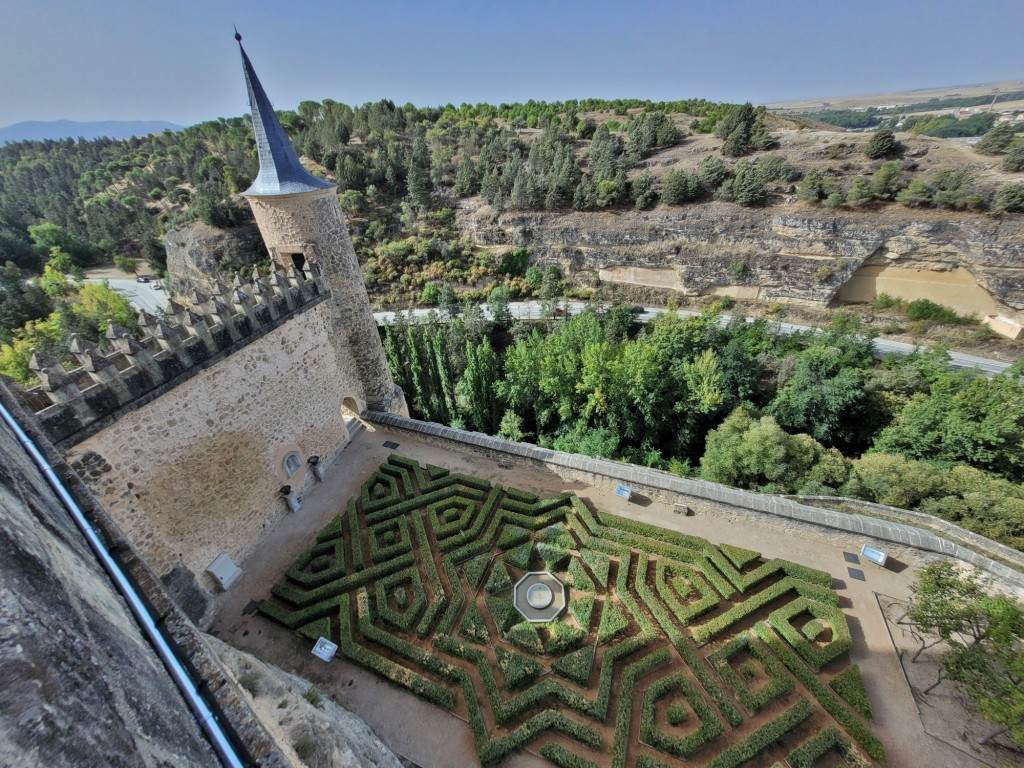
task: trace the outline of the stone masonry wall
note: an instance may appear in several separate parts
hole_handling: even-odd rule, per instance
[[[341,411],[342,400],[357,392],[358,381],[350,361],[331,343],[332,311],[329,302],[322,302],[138,409],[128,412],[107,428],[73,447],[66,457],[158,575],[165,578],[187,568],[208,591],[215,584],[204,571],[222,551],[240,563],[269,528],[288,512],[279,490],[286,483],[302,490],[315,482],[305,460],[317,454],[328,464],[346,444],[348,435]],[[290,449],[298,452],[302,467],[289,479],[281,463]]]
[[[386,361],[360,270],[335,189],[273,197],[255,196],[248,198],[257,222],[273,259],[286,268],[292,254],[301,254],[312,263],[330,290],[330,302],[334,311],[331,338],[334,344],[350,350],[364,388],[355,396],[359,407],[408,415],[403,395],[395,386]]]

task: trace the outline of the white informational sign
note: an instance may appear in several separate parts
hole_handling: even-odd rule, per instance
[[[887,559],[887,555],[885,552],[869,546],[865,544],[862,548],[861,555],[866,559],[880,566],[885,566]]]
[[[316,643],[312,650],[312,654],[317,657],[326,662],[330,662],[333,658],[339,646],[324,637],[320,637]]]
[[[617,484],[615,488],[615,495],[619,496],[628,500],[630,499],[632,494],[632,490],[630,487],[619,484]]]

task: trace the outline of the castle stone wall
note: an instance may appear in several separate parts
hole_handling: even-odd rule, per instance
[[[278,490],[287,483],[298,489],[299,495],[316,480],[305,461],[315,454],[328,464],[346,444],[348,435],[341,411],[342,400],[360,390],[355,370],[340,348],[331,343],[332,313],[330,302],[321,302],[150,402],[128,413],[71,449],[67,458],[158,575],[179,579],[183,568],[192,573],[204,589],[213,590],[213,581],[204,570],[222,551],[241,563],[263,534],[289,512]],[[302,467],[289,479],[281,463],[291,450],[298,452]]]
[[[313,270],[328,286],[334,311],[332,339],[335,344],[351,350],[363,386],[356,398],[361,410],[365,408],[408,415],[404,397],[393,381],[383,351],[362,276],[335,189],[278,196],[250,196],[248,200],[272,257],[281,267],[289,268],[292,254],[300,254],[314,266]]]

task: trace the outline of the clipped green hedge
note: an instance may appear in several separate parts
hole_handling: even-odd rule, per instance
[[[502,531],[499,537],[497,544],[498,548],[504,550],[514,547],[531,539],[531,531],[512,524],[507,524]]]
[[[524,571],[528,570],[533,551],[533,543],[530,541],[506,551],[503,556],[506,562],[511,565]]]
[[[455,697],[447,688],[408,668],[370,651],[357,643],[352,634],[350,611],[350,595],[341,595],[339,615],[340,635],[339,648],[345,657],[410,691],[420,697],[447,710],[455,709]],[[357,605],[360,618],[360,631],[366,639],[388,648],[445,677],[451,673],[451,667],[388,633],[376,630],[366,618],[368,613],[368,598],[365,590],[360,590],[357,596]]]
[[[373,526],[369,530],[369,548],[371,559],[375,562],[382,562],[400,553],[408,550],[411,546],[407,519],[399,518],[394,520],[386,521]],[[396,534],[393,541],[387,541],[388,534]]]
[[[865,750],[872,759],[882,763],[887,762],[883,745],[871,734],[869,730],[815,674],[809,669],[783,640],[763,621],[755,625],[754,630],[761,639],[804,686],[813,694],[819,703]]]
[[[615,739],[612,754],[612,768],[625,768],[629,741],[629,729],[632,717],[633,689],[637,678],[642,676],[656,667],[671,660],[671,656],[668,648],[662,648],[625,667],[621,677],[618,699],[618,708],[615,726]]]
[[[343,520],[341,516],[337,514],[325,528],[323,528],[316,538],[317,543],[323,543],[334,539],[339,538],[343,535]]]
[[[506,634],[508,641],[521,648],[536,654],[542,653],[544,649],[542,641],[535,626],[528,622],[524,621],[513,626]]]
[[[574,599],[570,600],[568,604],[568,609],[575,618],[580,628],[585,631],[589,629],[593,609],[595,602],[595,596],[592,594],[586,594]]]
[[[743,705],[752,711],[758,712],[772,701],[790,692],[794,687],[793,679],[778,660],[774,658],[762,643],[747,633],[743,633],[734,637],[723,647],[708,656],[708,660],[734,692]],[[746,650],[760,662],[770,677],[769,682],[752,692],[746,683],[730,665],[729,660],[742,650]]]
[[[401,499],[396,478],[380,472],[375,472],[360,488],[360,504],[364,513],[371,513],[397,504]],[[382,484],[387,490],[386,495],[374,496],[373,491]]]
[[[658,593],[681,626],[687,626],[691,620],[704,614],[718,606],[720,601],[718,595],[697,571],[690,571],[686,574],[673,574],[670,581],[667,570],[669,566],[664,560],[659,559],[656,564],[655,586]],[[694,589],[699,594],[700,599],[684,605],[677,596],[687,597]]]
[[[539,500],[539,496],[534,493],[513,488],[506,488],[506,495],[511,499],[517,502],[530,505],[534,504]]]
[[[431,594],[431,598],[427,609],[416,628],[417,635],[421,638],[425,638],[429,633],[436,620],[444,611],[448,602],[429,544],[422,515],[413,516],[414,527],[418,541],[418,547],[421,554],[420,559],[426,572]]]
[[[317,642],[321,636],[330,639],[331,635],[331,624],[330,617],[325,617],[322,618],[305,625],[297,630],[297,634]]]
[[[862,677],[859,668],[855,663],[846,667],[830,681],[829,686],[841,697],[866,719],[871,719],[873,714]]]
[[[815,585],[787,576],[769,587],[755,594],[704,624],[691,628],[691,634],[696,644],[701,645],[716,637],[740,621],[758,611],[791,591],[796,591],[800,596],[813,598],[804,602],[809,604],[822,598],[834,603],[838,601],[838,596],[830,590],[825,590]],[[786,605],[790,606],[799,601],[792,601]],[[828,608],[823,604],[821,608]]]
[[[586,687],[596,650],[595,646],[587,645],[560,658],[553,663],[551,668],[553,672],[581,686]]]
[[[801,699],[784,713],[757,729],[741,742],[723,751],[709,764],[709,768],[737,768],[746,762],[756,757],[771,747],[783,736],[798,726],[813,715],[815,710],[812,704],[806,699]]]
[[[544,653],[552,655],[559,655],[573,648],[585,635],[586,631],[570,626],[562,621],[555,621],[544,625],[549,635],[544,647]]]
[[[574,558],[570,562],[567,569],[566,580],[567,586],[583,591],[592,592],[596,591],[595,586],[593,581],[587,572],[581,560]]]
[[[407,569],[389,575],[379,580],[375,586],[376,608],[376,614],[380,619],[401,631],[406,632],[410,631],[424,608],[426,601],[422,586],[415,569]],[[413,592],[413,601],[403,610],[393,610],[388,603],[387,596],[394,586],[405,581],[410,581]]]
[[[591,549],[583,549],[580,554],[581,558],[592,571],[596,580],[597,586],[604,590],[607,589],[610,572],[611,562],[610,558],[606,555]]]
[[[499,559],[495,563],[490,576],[485,585],[485,591],[490,594],[496,594],[508,590],[512,587],[513,582],[504,563]]]
[[[719,544],[720,551],[725,555],[735,568],[740,569],[753,562],[761,558],[761,554],[753,550],[746,549],[723,543]]]
[[[768,617],[769,623],[779,632],[801,657],[817,670],[848,652],[852,647],[852,640],[845,616],[839,607],[825,605],[805,597],[801,597],[774,611]],[[802,633],[790,624],[789,619],[805,610],[817,619],[827,621],[832,629],[832,640],[822,648],[816,648],[806,639]]]
[[[656,749],[686,760],[724,732],[724,726],[715,713],[706,703],[703,698],[686,679],[682,673],[676,673],[657,680],[649,686],[644,696],[641,714],[640,734],[643,741]],[[655,719],[655,707],[657,701],[673,691],[679,691],[690,705],[701,721],[701,726],[696,730],[684,736],[669,734],[658,728]]]
[[[597,639],[598,645],[612,639],[627,629],[629,625],[628,619],[618,605],[609,598],[606,598],[602,609]]]
[[[361,571],[364,567],[364,560],[361,542],[361,537],[360,533],[361,527],[359,523],[358,513],[354,497],[350,498],[347,503],[347,516],[349,524],[349,541],[352,554],[352,566],[354,571]]]
[[[471,526],[460,533],[457,533],[438,542],[438,548],[443,552],[449,552],[467,544],[472,543],[489,549],[490,536],[480,537],[489,516],[499,502],[503,488],[499,485],[495,485],[490,490],[483,504],[480,512],[475,518]],[[463,556],[456,556],[456,560],[462,560]]]
[[[510,597],[504,597],[486,596],[485,601],[492,620],[499,633],[505,635],[511,628],[522,620],[522,615],[516,610]]]
[[[793,768],[814,768],[816,761],[833,750],[837,750],[849,764],[855,766],[863,765],[867,762],[858,750],[835,728],[827,728],[812,737],[791,752],[786,759]]]
[[[538,677],[543,668],[536,660],[507,650],[499,646],[495,650],[496,658],[505,680],[508,690],[515,690],[524,686]]]
[[[550,742],[541,747],[540,752],[541,756],[548,760],[559,768],[597,768],[597,763],[570,752],[560,745]]]
[[[343,539],[335,538],[317,544],[300,555],[286,573],[287,578],[307,588],[315,588],[331,582],[346,575],[345,552],[345,543]],[[317,562],[323,558],[327,558],[327,567],[316,568]]]
[[[475,591],[479,586],[490,562],[492,556],[490,552],[486,552],[471,559],[465,563],[464,570],[470,589]]]

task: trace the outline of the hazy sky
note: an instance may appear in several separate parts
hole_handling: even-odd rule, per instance
[[[0,126],[24,120],[160,119],[185,124],[242,113],[248,108],[231,25],[236,24],[265,87],[279,109],[295,107],[300,100],[329,98],[352,105],[382,98],[427,105],[598,97],[689,98],[753,103],[1016,79],[1024,76],[1024,3],[1019,0],[860,0],[844,3],[821,0],[518,0],[514,1],[302,0],[91,0],[3,0],[0,12]]]

